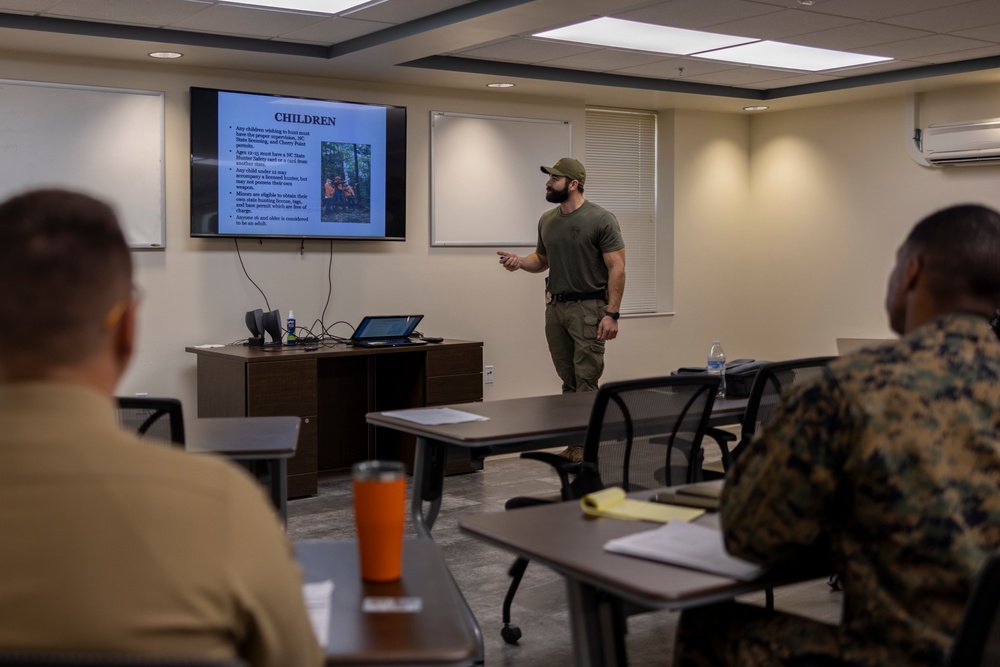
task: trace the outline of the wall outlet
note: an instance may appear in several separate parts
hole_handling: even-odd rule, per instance
[[[486,365],[484,368],[484,383],[489,384],[493,384],[493,377],[494,365]]]
[[[136,392],[135,396],[139,398],[146,398],[149,396],[147,392]]]

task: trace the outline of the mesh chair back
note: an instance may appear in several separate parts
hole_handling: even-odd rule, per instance
[[[948,663],[949,667],[983,667],[1000,665],[1000,551],[996,551],[989,557],[980,572],[965,610],[952,650]]]
[[[574,498],[607,486],[622,486],[627,492],[694,481],[701,464],[701,442],[713,405],[719,382],[717,377],[705,376],[674,376],[609,383],[600,388],[592,411],[584,446],[584,467],[573,483]]]
[[[819,377],[826,365],[837,357],[827,356],[800,359],[770,363],[760,368],[749,393],[747,408],[744,415],[740,440],[730,455],[735,460],[756,434],[771,422],[775,416],[782,393],[792,387],[799,386]]]
[[[168,442],[183,447],[185,440],[182,407],[179,400],[170,398],[118,397],[118,419],[121,426],[142,436]]]

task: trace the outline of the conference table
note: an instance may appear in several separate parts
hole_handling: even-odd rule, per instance
[[[583,392],[441,406],[435,409],[453,409],[487,418],[483,421],[430,425],[423,424],[379,412],[369,412],[365,417],[369,424],[416,435],[411,502],[411,515],[418,536],[429,538],[441,505],[448,447],[468,448],[472,456],[479,459],[492,455],[582,444],[597,392]],[[739,423],[746,408],[747,398],[718,398],[714,403],[709,426],[721,426]],[[416,408],[400,413],[419,413],[428,409]]]
[[[189,452],[220,455],[244,463],[258,479],[267,486],[271,499],[279,513],[283,523],[287,523],[287,461],[295,455],[298,443],[301,419],[294,416],[267,416],[263,417],[200,418],[185,420],[185,450]]]
[[[441,506],[449,446],[467,448],[471,456],[479,460],[492,455],[582,444],[597,392],[584,392],[439,406],[432,410],[456,410],[474,414],[487,420],[444,424],[423,424],[381,412],[366,413],[367,422],[376,426],[392,429],[416,436],[411,497],[411,517],[418,537],[432,541],[431,531]],[[746,398],[724,398],[715,400],[709,426],[718,426],[739,423],[747,404]],[[466,600],[462,596],[461,605],[476,629],[479,660],[484,655],[481,631]],[[404,414],[426,412],[428,407],[399,411]]]
[[[567,588],[569,613],[576,665],[580,667],[618,666],[627,664],[620,601],[627,601],[642,608],[678,610],[728,600],[738,595],[780,585],[804,581],[829,574],[818,562],[815,567],[783,568],[751,581],[742,581],[729,577],[605,551],[606,541],[657,527],[654,523],[588,516],[582,511],[579,501],[568,501],[504,512],[472,515],[459,519],[460,530],[517,555],[548,566],[565,577]],[[707,513],[694,522],[718,528],[718,514]],[[628,494],[644,501],[663,489]]]
[[[325,604],[325,616],[311,603],[309,611],[315,625],[323,624],[325,661],[328,665],[471,665],[475,660],[478,648],[476,623],[464,613],[464,601],[436,544],[425,539],[406,539],[403,548],[403,572],[400,581],[384,583],[365,582],[360,577],[357,542],[353,540],[315,540],[294,542],[294,548],[306,585],[332,581],[332,591],[319,590]]]

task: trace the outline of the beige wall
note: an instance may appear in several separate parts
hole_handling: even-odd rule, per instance
[[[608,346],[606,380],[653,375],[701,362],[712,338],[721,338],[730,357],[782,358],[835,352],[835,337],[888,337],[881,304],[884,286],[896,245],[917,218],[944,205],[971,199],[1000,207],[1000,168],[930,169],[918,166],[906,155],[904,99],[896,97],[840,106],[752,116],[661,110],[660,248],[675,248],[675,269],[660,282],[674,285],[673,315],[624,319],[620,339]],[[408,241],[401,243],[333,241],[332,294],[325,321],[355,324],[363,314],[420,311],[427,317],[420,328],[427,334],[485,341],[485,363],[495,365],[495,384],[486,386],[486,400],[558,392],[542,335],[542,278],[525,273],[507,274],[496,262],[494,248],[429,248],[429,112],[450,111],[572,120],[575,154],[584,154],[584,100],[524,99],[502,93],[470,93],[384,88],[359,83],[184,69],[166,63],[134,68],[102,63],[38,62],[0,58],[6,78],[165,91],[166,104],[167,250],[135,252],[139,283],[145,293],[139,354],[120,391],[176,396],[192,407],[196,397],[195,358],[182,350],[189,345],[244,339],[243,312],[265,304],[243,273],[231,240],[189,239],[187,88],[192,85],[403,105],[408,108]],[[307,242],[302,256],[297,241],[240,242],[246,269],[266,293],[272,308],[294,309],[301,326],[319,317],[326,301],[329,242]],[[929,94],[922,101],[922,115],[943,123],[995,115],[981,100],[1000,98],[1000,87]],[[508,196],[502,180],[483,174],[483,196]],[[350,327],[336,324],[331,332],[348,336]]]

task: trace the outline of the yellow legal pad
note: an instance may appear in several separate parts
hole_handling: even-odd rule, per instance
[[[672,520],[691,521],[706,513],[704,509],[683,507],[674,505],[629,499],[622,487],[611,487],[586,495],[581,500],[581,506],[586,514],[594,516],[665,523]]]

